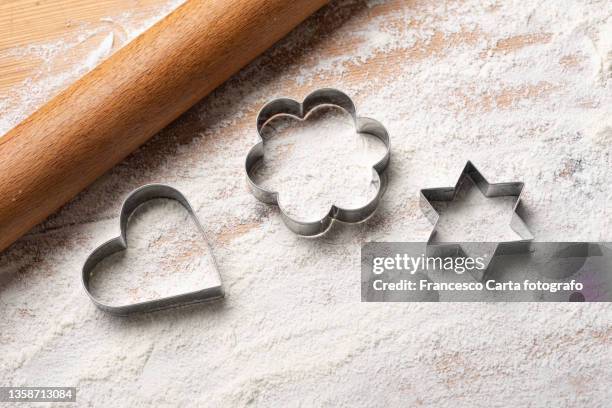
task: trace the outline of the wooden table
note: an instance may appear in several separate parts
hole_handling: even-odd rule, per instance
[[[361,304],[359,297],[359,247],[367,241],[423,241],[432,229],[420,210],[418,192],[421,188],[453,185],[468,158],[493,182],[525,181],[526,223],[539,240],[612,240],[611,172],[612,102],[610,87],[609,1],[565,3],[555,1],[523,2],[467,0],[361,1],[334,1],[91,186],[53,216],[0,255],[0,376],[7,384],[78,386],[80,405],[285,406],[301,397],[307,406],[606,406],[610,399],[612,329],[609,304]],[[265,100],[282,95],[300,99],[311,90],[326,86],[341,88],[354,98],[359,113],[382,121],[391,134],[390,186],[378,211],[368,222],[355,226],[336,225],[325,237],[306,241],[287,231],[276,208],[257,202],[244,188],[243,157],[255,141],[255,115]],[[184,192],[199,215],[216,254],[228,298],[222,304],[163,312],[126,320],[113,319],[96,310],[79,286],[80,267],[92,248],[118,234],[117,216],[122,199],[133,189],[148,182],[168,182]],[[169,1],[73,0],[4,0],[0,5],[0,134],[130,38],[174,3]],[[180,229],[172,226],[149,245],[171,254],[159,268],[170,276],[183,270],[176,265],[197,265],[197,241],[180,239]],[[135,274],[155,273],[145,261]]]
[[[123,13],[129,13],[131,19],[137,23],[160,15],[160,8],[171,3],[167,0],[104,0],[94,1],[72,0],[6,0],[0,3],[0,95],[33,75],[38,70],[44,69],[44,60],[37,58],[26,58],[18,53],[9,53],[10,50],[17,50],[42,44],[48,44],[60,40],[66,40],[83,34],[84,29],[107,28],[112,31],[114,29],[112,20],[113,16],[119,16]],[[54,66],[50,74],[57,74],[68,68],[82,57],[81,53],[87,53],[95,44],[91,43],[84,46],[80,52],[72,54]],[[118,37],[116,46],[120,46],[122,39]]]

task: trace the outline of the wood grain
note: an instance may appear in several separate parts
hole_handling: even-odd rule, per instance
[[[124,10],[125,12],[136,13],[143,12],[152,7],[162,4],[164,0],[102,0],[94,1],[72,0],[5,0],[0,3],[0,50],[22,45],[28,45],[40,41],[44,41],[58,37],[72,31],[78,31],[83,24],[95,23],[112,12]]]
[[[104,19],[110,15],[118,15],[135,16],[142,20],[149,18],[157,13],[161,7],[167,4],[167,0],[100,0],[94,1],[72,0],[6,0],[0,2],[0,93],[9,92],[10,88],[18,85],[39,69],[43,68],[53,74],[60,74],[82,59],[84,55],[66,55],[63,61],[58,61],[56,66],[49,67],[44,59],[25,56],[22,48],[45,44],[79,35],[85,27],[112,26],[111,22]]]
[[[119,161],[284,35],[310,14],[325,4],[326,0],[228,0],[208,1],[190,0],[56,97],[0,139],[0,226],[0,249],[4,249],[33,226],[40,222]]]

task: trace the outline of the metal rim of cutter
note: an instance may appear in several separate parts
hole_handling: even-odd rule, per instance
[[[283,220],[289,229],[298,235],[307,236],[316,236],[325,233],[330,227],[334,220],[349,223],[358,223],[367,220],[375,211],[386,189],[387,181],[385,171],[388,165],[390,157],[390,142],[388,132],[380,122],[370,118],[357,116],[355,105],[349,96],[338,90],[330,88],[322,88],[307,95],[302,103],[289,98],[280,98],[272,100],[263,106],[257,117],[257,133],[260,141],[250,149],[245,159],[245,168],[249,190],[259,201],[278,206]],[[278,201],[279,193],[262,187],[253,179],[253,172],[258,163],[264,158],[264,140],[262,136],[262,129],[272,118],[278,115],[288,115],[303,121],[309,113],[318,107],[327,105],[339,107],[351,115],[357,133],[363,133],[374,136],[385,145],[386,150],[383,158],[373,165],[373,175],[377,183],[377,190],[375,196],[363,206],[356,208],[343,208],[333,204],[328,212],[323,218],[313,221],[304,221],[291,217]]]
[[[491,256],[484,269],[483,274],[478,280],[482,280],[487,269],[496,255],[500,255],[524,252],[528,250],[534,237],[518,213],[521,203],[524,186],[524,182],[489,183],[472,162],[468,160],[454,187],[429,188],[420,190],[420,204],[422,211],[433,227],[427,242],[427,248],[435,247],[435,254],[442,257],[456,255],[459,251],[466,254],[461,245],[457,243],[434,243],[440,216],[431,203],[438,201],[453,201],[464,179],[468,178],[474,183],[484,196],[488,198],[510,196],[517,197],[512,209],[512,216],[510,222],[510,228],[521,238],[517,240],[499,242],[495,243]]]
[[[87,294],[96,307],[111,314],[124,316],[133,313],[153,311],[219,299],[224,296],[221,279],[212,248],[200,223],[191,205],[181,192],[170,186],[161,184],[147,184],[131,192],[125,200],[120,213],[120,235],[98,246],[88,257],[82,269],[82,284]],[[124,305],[115,306],[101,301],[91,293],[89,284],[92,273],[96,265],[105,258],[117,252],[127,250],[127,227],[130,216],[138,207],[148,201],[160,198],[171,199],[177,201],[186,209],[202,236],[212,259],[212,265],[219,280],[219,285],[204,288],[199,290],[161,298]]]

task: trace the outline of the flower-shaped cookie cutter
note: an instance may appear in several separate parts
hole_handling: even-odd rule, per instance
[[[88,257],[82,269],[82,284],[88,296],[98,308],[111,314],[124,316],[133,313],[153,311],[219,299],[224,296],[221,279],[211,246],[195,213],[188,201],[181,192],[170,186],[161,184],[147,184],[131,192],[124,202],[120,214],[120,235],[104,243],[95,249]],[[201,234],[207,246],[207,250],[212,258],[212,266],[218,278],[218,284],[202,288],[198,290],[146,301],[124,305],[112,305],[104,302],[96,297],[90,290],[90,280],[95,267],[103,259],[113,254],[127,249],[127,229],[129,217],[139,206],[148,201],[159,198],[171,199],[180,203],[187,211]]]
[[[278,206],[283,220],[289,229],[302,236],[315,236],[325,233],[329,228],[334,220],[349,223],[357,223],[365,221],[374,213],[385,191],[387,182],[385,173],[390,157],[390,142],[388,133],[382,123],[370,118],[357,116],[355,105],[349,96],[338,90],[329,88],[323,88],[310,93],[301,103],[289,98],[280,98],[272,100],[263,106],[258,115],[256,124],[259,142],[251,148],[246,157],[245,164],[248,185],[251,192],[259,201]],[[262,129],[272,118],[278,115],[288,115],[303,121],[310,112],[321,106],[333,106],[341,108],[351,116],[357,133],[363,133],[374,136],[382,142],[386,149],[384,157],[373,165],[373,176],[376,181],[377,190],[375,196],[364,205],[357,208],[342,208],[333,204],[328,212],[323,218],[313,221],[304,221],[294,218],[279,204],[279,192],[269,190],[257,184],[253,176],[256,167],[264,157],[264,140],[262,136]]]

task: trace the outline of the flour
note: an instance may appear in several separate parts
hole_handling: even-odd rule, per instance
[[[218,285],[219,281],[213,257],[206,244],[206,237],[202,235],[186,210],[177,202],[169,200],[152,200],[137,208],[129,219],[127,240],[128,248],[106,258],[95,267],[90,282],[90,291],[103,302],[117,306],[172,296]],[[140,270],[139,274],[134,274],[133,270]]]
[[[154,406],[295,406],[298,397],[304,406],[607,406],[612,397],[611,312],[609,304],[360,304],[360,244],[369,241],[422,241],[428,237],[432,227],[420,212],[418,190],[424,187],[453,186],[468,159],[492,182],[525,181],[525,221],[538,240],[612,240],[611,172],[612,82],[609,78],[609,3],[602,1],[564,3],[548,0],[538,2],[465,0],[404,2],[342,1],[325,8],[115,168],[0,257],[0,275],[5,283],[0,290],[0,373],[10,385],[71,385],[79,387],[80,405]],[[256,201],[245,188],[243,159],[256,140],[255,117],[263,102],[281,95],[300,100],[312,90],[326,86],[342,89],[355,100],[359,114],[380,120],[390,132],[392,150],[388,190],[376,214],[362,225],[334,225],[326,236],[311,240],[297,237],[285,227],[276,208]],[[227,294],[224,302],[117,320],[96,310],[79,286],[80,265],[95,246],[117,235],[120,200],[137,186],[153,181],[169,183],[181,190],[193,204],[212,243]],[[313,206],[292,206],[296,213],[316,213],[336,191],[331,187],[317,193],[324,181],[295,192],[312,198]],[[185,247],[180,235],[161,234],[159,261],[174,264]],[[314,147],[279,137],[270,147],[271,159],[284,159],[283,148],[298,157],[318,151]],[[272,163],[263,175],[281,190],[291,187],[288,172],[296,157]],[[345,171],[329,186],[359,185],[357,197],[367,197],[370,178]],[[164,229],[175,215],[171,207],[162,214],[153,211],[145,224]],[[329,159],[305,170],[333,171],[339,165]],[[184,264],[187,271],[198,271],[197,250]],[[139,276],[158,269],[143,265],[129,271]],[[355,151],[368,152],[354,136]],[[320,142],[340,150],[331,139]]]
[[[145,18],[144,14],[124,13],[117,16],[101,18],[98,24],[82,25],[80,32],[53,41],[2,50],[0,50],[0,61],[3,58],[19,60],[40,60],[40,67],[21,83],[0,94],[0,137],[62,90],[92,69],[116,50],[134,38],[184,1],[173,0],[155,10],[152,17]],[[67,60],[71,62],[68,68],[64,67]]]
[[[598,52],[600,61],[598,73],[604,83],[608,81],[612,78],[612,19],[608,18],[605,23],[601,27],[594,40],[597,51]]]
[[[502,242],[522,239],[510,226],[510,219],[514,213],[513,209],[517,197],[506,197],[486,198],[469,178],[465,178],[459,187],[455,200],[448,202],[433,202],[436,211],[440,214],[435,237],[437,242],[461,242],[465,241]]]
[[[313,111],[301,122],[290,116],[278,116],[271,120],[263,129],[265,155],[262,165],[254,175],[259,185],[272,191],[279,191],[279,205],[291,216],[302,221],[315,221],[324,218],[334,204],[342,208],[356,208],[364,206],[376,195],[380,181],[378,175],[374,174],[372,166],[384,156],[386,149],[383,143],[374,136],[356,133],[352,117],[341,109],[336,107],[319,107]]]

